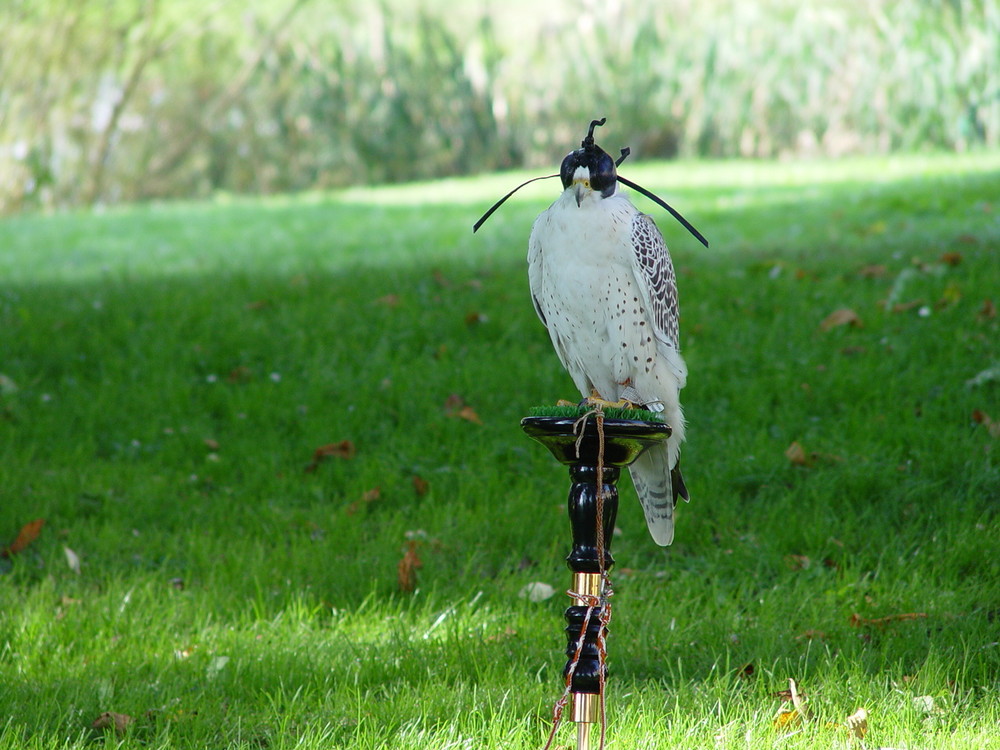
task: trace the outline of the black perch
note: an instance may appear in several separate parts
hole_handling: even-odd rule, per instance
[[[520,424],[526,434],[546,446],[556,459],[568,467],[572,483],[568,498],[568,509],[573,535],[573,546],[566,562],[573,572],[573,592],[581,595],[566,611],[567,656],[570,657],[564,670],[564,677],[572,667],[589,607],[602,599],[603,581],[598,541],[598,475],[600,466],[603,483],[604,572],[615,564],[610,548],[618,504],[617,482],[622,469],[630,465],[647,449],[669,437],[672,429],[663,422],[603,418],[603,450],[596,417],[589,416],[583,424],[583,437],[576,429],[579,417],[525,417]],[[590,728],[601,717],[601,683],[607,672],[599,651],[599,640],[603,630],[601,605],[597,604],[590,613],[582,648],[571,679],[570,692],[573,697],[572,718],[577,724],[578,750],[587,750],[590,746]]]

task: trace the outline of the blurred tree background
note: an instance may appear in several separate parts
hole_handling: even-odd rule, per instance
[[[834,3],[811,0],[669,0],[458,3],[427,0],[420,6],[397,0],[369,6],[332,0],[262,0],[254,4],[192,0],[5,0],[0,6],[0,213],[158,198],[206,196],[218,191],[263,193],[426,178],[524,166],[554,167],[563,153],[576,146],[590,118],[607,115],[615,127],[612,148],[628,144],[640,158],[834,156],[848,154],[1000,147],[1000,0],[862,0]]]

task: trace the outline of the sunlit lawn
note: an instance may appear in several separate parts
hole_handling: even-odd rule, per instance
[[[234,199],[9,219],[0,223],[0,549],[36,518],[46,521],[38,538],[0,561],[0,748],[539,748],[545,741],[563,663],[563,595],[535,604],[517,595],[528,582],[567,588],[566,472],[518,429],[528,408],[575,395],[528,300],[524,258],[531,219],[555,196],[557,180],[533,184],[473,235],[470,226],[495,199],[529,175],[511,175],[267,200]],[[867,748],[982,748],[1000,745],[1000,467],[997,449],[1000,418],[1000,154],[782,165],[753,163],[623,165],[622,173],[663,195],[710,239],[708,251],[648,202],[673,249],[681,283],[682,345],[691,373],[683,398],[690,427],[684,460],[693,501],[679,510],[676,544],[664,550],[652,544],[626,479],[616,536],[608,714],[609,748],[862,747],[843,725],[861,707],[868,712]],[[810,720],[775,720],[792,677],[806,697]],[[411,567],[417,589],[400,590],[400,565],[409,550]],[[120,714],[121,730],[91,728],[104,712]],[[566,726],[556,744],[573,742]]]

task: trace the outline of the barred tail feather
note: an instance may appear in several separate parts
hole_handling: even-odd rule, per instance
[[[661,546],[670,545],[673,540],[674,531],[673,514],[675,503],[675,491],[687,493],[677,467],[672,471],[669,464],[669,450],[667,445],[653,447],[641,455],[630,467],[631,477],[643,509],[649,531],[654,541]]]

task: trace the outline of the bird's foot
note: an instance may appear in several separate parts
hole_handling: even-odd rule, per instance
[[[665,410],[661,401],[643,401],[640,395],[631,383],[627,382],[622,385],[620,397],[617,401],[611,401],[603,398],[595,389],[591,391],[591,396],[582,400],[579,405],[595,408],[639,409],[659,413]]]
[[[635,404],[635,408],[643,409],[655,413],[659,413],[665,410],[663,403],[658,400],[650,401],[644,401],[637,390],[631,383],[631,381],[628,381],[622,384],[621,398]]]
[[[611,408],[624,409],[632,409],[643,408],[640,404],[625,397],[623,397],[616,401],[610,401],[602,397],[596,390],[592,390],[591,395],[581,401],[581,405],[601,409]]]

